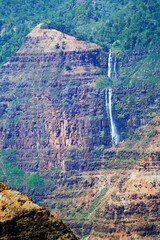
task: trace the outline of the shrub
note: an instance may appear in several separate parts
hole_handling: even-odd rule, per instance
[[[102,138],[105,136],[105,132],[103,131],[102,132],[101,130],[100,135]]]
[[[24,173],[24,171],[20,169],[15,166],[15,168],[14,166],[11,170],[11,173],[15,175],[23,175]]]
[[[118,105],[115,105],[115,110],[119,112],[121,108],[122,108],[120,104],[116,104]]]
[[[65,68],[67,71],[71,70],[71,66],[67,64],[66,66],[65,64]]]
[[[149,217],[145,214],[143,218],[146,222],[148,218]]]
[[[122,118],[121,119],[125,118],[125,115],[123,114],[118,114],[118,118]]]
[[[37,174],[33,174],[27,177],[27,183],[29,186],[29,187],[33,188],[37,186],[39,187],[40,186],[44,184],[44,179],[42,178]]]
[[[121,50],[122,46],[121,48],[121,44],[119,40],[115,41],[112,45],[113,48],[119,50]]]
[[[104,88],[111,87],[113,84],[113,82],[107,77],[103,75],[102,75],[97,79],[96,80],[96,87],[102,89],[106,89]]]
[[[59,49],[60,47],[61,46],[57,43],[55,46],[56,49]]]

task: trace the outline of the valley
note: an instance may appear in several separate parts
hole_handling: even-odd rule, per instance
[[[140,239],[155,240],[160,237],[159,214],[159,190],[160,184],[159,180],[160,140],[160,120],[159,111],[160,107],[159,72],[158,61],[154,60],[153,53],[148,54],[141,52],[123,52],[113,49],[116,56],[116,77],[108,78],[109,52],[104,50],[97,44],[83,41],[54,29],[42,29],[40,23],[26,37],[22,46],[0,69],[0,86],[1,90],[0,101],[0,144],[1,148],[0,175],[0,181],[6,183],[15,190],[21,191],[33,198],[35,202],[48,208],[54,216],[59,218],[77,234],[82,239],[88,240],[115,239]],[[114,120],[119,138],[115,143],[111,133],[110,119]],[[111,114],[109,118],[106,108],[106,102],[112,106],[109,110]],[[147,71],[145,66],[150,66],[151,71]]]

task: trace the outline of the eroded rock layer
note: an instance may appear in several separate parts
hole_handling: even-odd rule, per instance
[[[132,138],[122,142],[119,145],[105,151],[102,159],[97,162],[97,167],[100,161],[104,169],[93,171],[84,172],[81,174],[72,176],[70,179],[64,179],[60,187],[47,197],[43,204],[52,210],[53,214],[62,218],[69,226],[73,228],[80,237],[89,240],[114,239],[119,240],[124,239],[131,240],[143,240],[141,239],[154,240],[159,239],[160,235],[160,173],[160,116],[157,116],[148,124],[136,130]]]
[[[101,81],[107,74],[107,56],[98,45],[81,41],[55,30],[40,29],[40,24],[27,36],[22,47],[0,70],[0,88],[1,92],[0,99],[0,148],[0,180],[6,182],[11,186],[28,194],[43,205],[49,208],[55,215],[60,217],[75,230],[78,235],[90,239],[141,239],[146,238],[155,240],[159,234],[158,216],[159,206],[159,117],[145,127],[144,125],[157,114],[160,106],[160,97],[159,86],[150,84],[143,86],[138,85],[127,87],[113,88],[113,114],[121,139],[129,137],[128,142],[122,142],[108,150],[111,141],[109,126],[105,104],[105,89],[97,88],[95,81],[99,82],[103,85]],[[143,57],[136,55],[135,57],[129,56],[129,63],[123,58],[127,73],[130,71],[128,64],[132,61]],[[144,126],[137,130],[134,135],[134,130],[140,126]],[[116,78],[117,83],[121,80]]]
[[[104,92],[95,88],[95,79],[105,67],[104,62],[105,57],[101,49],[98,45],[76,40],[75,38],[54,30],[42,30],[39,25],[27,36],[21,49],[11,58],[9,62],[2,67],[0,72],[2,93],[0,98],[1,102],[1,147],[4,149],[17,149],[16,155],[18,168],[28,171],[35,171],[39,170],[43,171],[58,168],[62,170],[80,170],[86,168],[87,164],[87,160],[93,157],[94,146],[105,145],[110,142],[110,136],[102,136],[100,133],[104,131],[107,132],[107,124],[104,116],[105,112],[104,105]]]
[[[14,239],[19,239],[23,240],[24,239],[28,240],[33,239],[33,240],[44,239],[62,240],[63,239],[74,240],[78,239],[72,232],[69,228],[64,225],[62,221],[56,218],[50,214],[48,210],[33,203],[33,201],[28,197],[19,192],[11,190],[6,184],[0,183],[0,240]]]

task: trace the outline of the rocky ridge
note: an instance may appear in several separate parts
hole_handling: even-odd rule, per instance
[[[78,239],[72,232],[69,228],[64,225],[62,221],[56,218],[50,214],[48,210],[33,203],[33,201],[28,197],[19,192],[11,190],[6,184],[0,183],[0,240],[15,239],[31,239],[35,240],[42,239],[48,239],[61,240],[63,239],[74,240]]]

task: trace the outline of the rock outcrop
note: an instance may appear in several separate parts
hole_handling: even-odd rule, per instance
[[[24,239],[28,240],[32,239],[34,240],[43,239],[64,240],[62,239],[74,240],[78,240],[78,239],[69,228],[64,225],[62,221],[56,218],[50,214],[48,210],[33,203],[33,201],[28,197],[19,192],[11,190],[6,184],[0,182],[0,239],[5,240],[10,239],[15,240],[19,239],[24,240]]]

